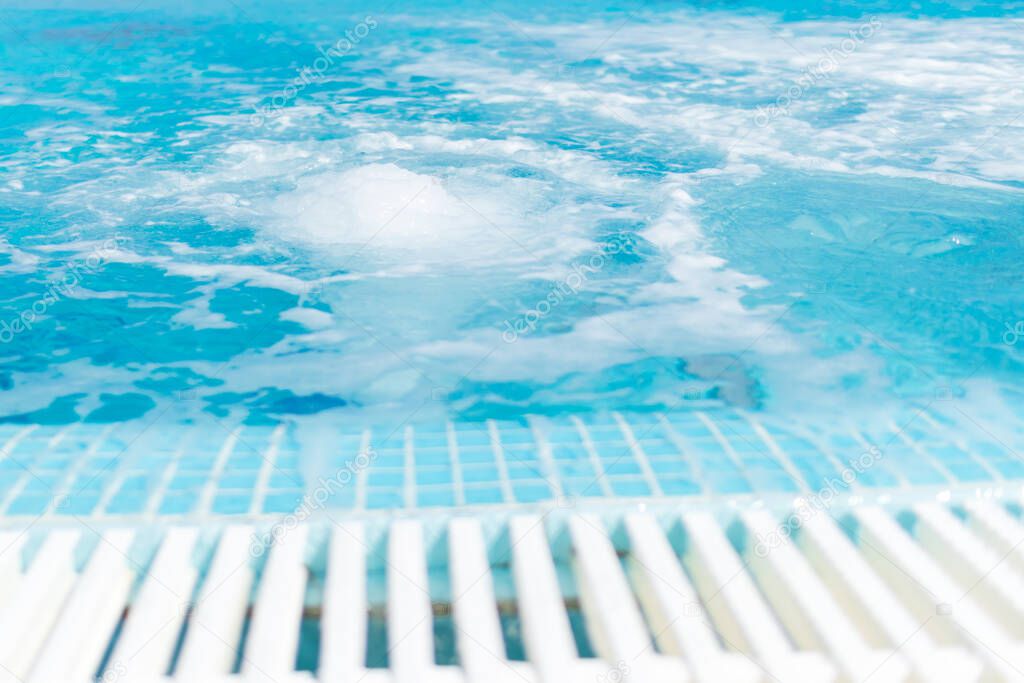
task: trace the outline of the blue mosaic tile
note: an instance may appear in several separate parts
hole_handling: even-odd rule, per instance
[[[211,510],[216,514],[242,514],[247,513],[252,503],[252,497],[251,493],[233,493],[227,493],[219,494],[214,498]]]

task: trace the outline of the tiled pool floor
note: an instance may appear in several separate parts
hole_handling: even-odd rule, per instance
[[[622,499],[788,493],[831,496],[860,490],[998,485],[1024,479],[1024,463],[1007,440],[977,429],[971,434],[928,410],[871,430],[853,425],[779,424],[770,419],[737,411],[687,413],[528,419],[522,422],[439,423],[382,428],[309,425],[299,422],[228,427],[218,431],[192,426],[169,427],[127,423],[115,425],[7,426],[0,428],[0,515],[7,518],[73,515],[77,517],[248,516],[279,515],[302,509],[336,508],[356,511],[523,504],[582,499]]]

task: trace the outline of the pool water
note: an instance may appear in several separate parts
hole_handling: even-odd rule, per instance
[[[1024,19],[1017,3],[824,3],[739,2],[643,3],[358,3],[238,1],[128,3],[77,1],[0,4],[0,357],[0,422],[23,424],[118,423],[128,420],[267,425],[316,417],[349,423],[500,419],[739,409],[777,419],[836,416],[883,422],[899,411],[936,407],[963,419],[1017,415],[1024,348],[1024,288],[1020,287],[1024,215]]]

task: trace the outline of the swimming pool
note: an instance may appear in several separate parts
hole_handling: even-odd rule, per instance
[[[313,0],[0,0],[0,681],[137,683],[175,680],[550,683],[803,683],[1024,680],[1024,425],[1020,417],[1023,337],[1024,11],[1018,2],[731,0],[584,2],[397,0],[380,4]]]
[[[141,444],[159,442],[164,457],[190,437],[203,444],[184,456],[201,464],[192,493],[213,507],[208,473],[229,434],[258,433],[256,452],[266,452],[267,434],[343,434],[328,453],[287,468],[305,486],[339,471],[323,463],[356,456],[365,429],[390,442],[413,430],[447,453],[446,421],[482,435],[504,423],[537,448],[539,423],[655,424],[662,420],[758,421],[833,435],[837,415],[866,434],[890,434],[890,422],[935,431],[919,414],[953,426],[959,450],[1016,453],[1022,356],[1021,167],[1022,20],[1010,4],[988,3],[969,10],[937,4],[868,3],[857,13],[814,3],[693,3],[680,6],[498,3],[483,12],[450,3],[396,3],[373,10],[304,1],[284,15],[274,3],[90,3],[5,7],[0,120],[0,300],[0,417],[11,439],[34,427],[22,455],[117,441],[132,464],[125,509],[175,481]],[[408,504],[414,470],[377,475],[393,504]],[[227,488],[249,491],[223,510],[252,512],[261,486],[249,474]],[[471,502],[444,473],[430,473],[441,505]],[[629,469],[623,495],[667,493],[653,478]],[[486,469],[479,483],[509,502],[508,474]],[[118,493],[89,484],[89,504],[115,505]],[[679,491],[704,490],[702,482],[677,472]],[[777,468],[786,463],[758,438],[757,450]],[[840,461],[858,457],[865,445],[854,440]],[[570,459],[583,470],[591,457],[583,449]],[[633,454],[622,434],[607,437]],[[538,484],[554,500],[561,489]]]

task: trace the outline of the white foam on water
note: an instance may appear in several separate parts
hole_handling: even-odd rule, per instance
[[[25,273],[33,272],[38,266],[40,261],[39,257],[29,252],[19,248],[11,244],[4,238],[0,238],[0,254],[6,254],[10,262],[0,267],[0,272]]]
[[[379,247],[421,250],[446,251],[476,236],[481,231],[483,219],[474,216],[473,209],[447,191],[441,178],[413,172],[390,163],[365,165],[340,172],[327,172],[299,179],[295,190],[278,196],[273,203],[277,229],[283,235],[315,244],[363,245],[372,242]]]
[[[311,308],[293,308],[285,311],[280,314],[280,319],[298,323],[310,330],[320,330],[330,328],[333,323],[333,318],[330,314],[320,310]]]
[[[171,318],[171,322],[176,324],[190,327],[197,330],[212,329],[230,329],[238,326],[227,320],[224,314],[210,311],[210,305],[212,294],[208,292],[204,292],[203,296],[189,301],[183,309]]]
[[[614,122],[646,132],[683,133],[725,151],[731,162],[772,164],[844,173],[914,176],[924,179],[1007,188],[998,181],[1024,180],[1024,153],[1019,146],[993,143],[995,137],[1007,141],[1024,134],[1024,119],[1013,116],[1024,93],[1024,34],[1021,21],[1007,18],[949,19],[908,19],[883,14],[857,21],[820,20],[782,23],[772,14],[737,16],[731,13],[679,11],[617,24],[600,21],[568,24],[526,23],[516,29],[539,40],[548,39],[558,57],[544,62],[570,64],[586,56],[598,57],[596,66],[578,72],[526,67],[517,62],[481,63],[470,56],[428,52],[402,67],[407,73],[445,74],[482,101],[535,105],[542,102],[561,110],[595,112]],[[840,104],[863,105],[864,111],[820,128],[809,123],[809,116]],[[680,83],[641,88],[630,75],[652,67],[666,70],[665,80],[678,70]],[[609,35],[598,55],[593,55],[593,35]],[[751,104],[722,104],[723,96]],[[781,114],[765,113],[772,104],[781,105]]]

